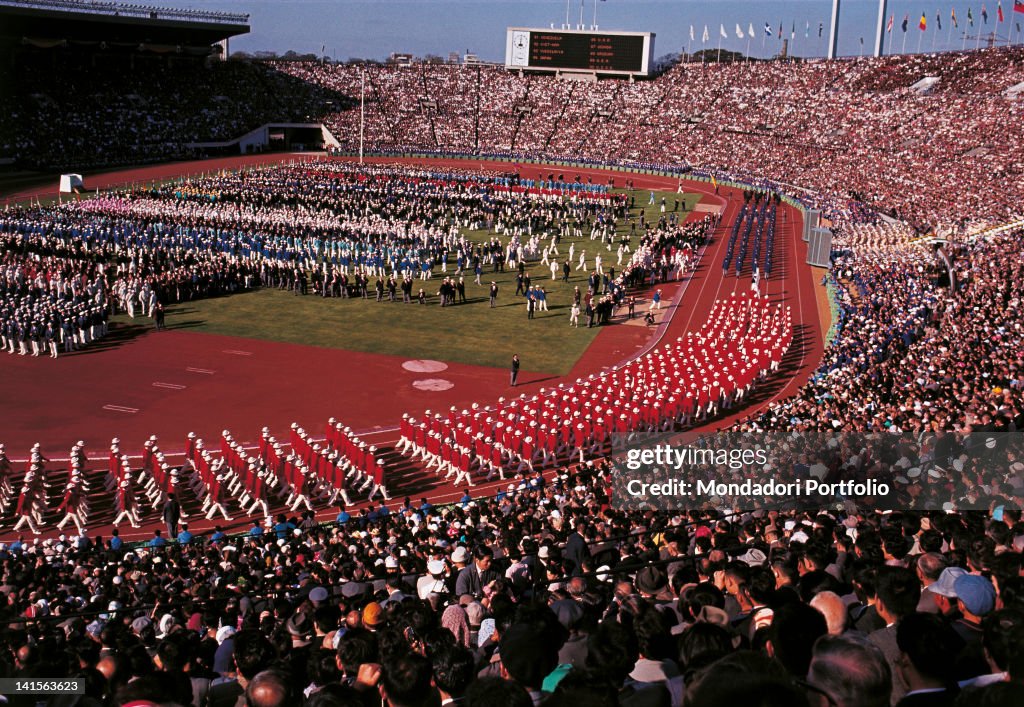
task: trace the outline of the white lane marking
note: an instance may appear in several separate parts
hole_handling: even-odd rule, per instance
[[[102,405],[102,409],[110,411],[121,412],[131,414],[136,414],[139,410],[138,408],[122,406],[118,405],[108,404],[103,406]]]

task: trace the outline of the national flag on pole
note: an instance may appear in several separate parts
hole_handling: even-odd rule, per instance
[[[908,30],[909,14],[906,14],[902,22],[902,30],[905,34]]]
[[[953,24],[954,28],[958,28],[958,22],[957,17],[955,12],[955,8],[954,7],[951,11],[951,20]]]
[[[707,43],[709,39],[709,32],[708,27],[709,26],[705,25],[702,37],[702,43]]]
[[[886,29],[887,33],[891,34],[894,26],[894,16],[892,13],[889,18]]]
[[[766,21],[764,29],[765,35],[769,37],[773,35],[772,30],[770,25]]]
[[[795,20],[792,24],[791,29],[791,39],[795,39]]]
[[[805,38],[809,38],[810,26],[809,21],[806,21],[805,28]]]
[[[690,28],[689,34],[690,38],[690,41],[695,41],[695,34],[694,27],[691,23]]]
[[[1015,0],[1014,3],[1013,11],[1019,13],[1024,13],[1024,0]]]
[[[823,22],[819,22],[818,35],[819,39],[820,38],[822,37],[823,29]]]
[[[748,38],[753,38],[755,31],[752,23],[751,21],[748,25],[747,34]]]
[[[742,39],[746,37],[742,29],[738,23],[737,23],[735,27],[735,29],[736,35],[738,39]]]
[[[937,10],[936,18],[937,28],[938,30],[942,30],[941,20],[941,16]]]
[[[988,15],[987,10],[985,5],[983,3],[981,13],[983,20],[983,24],[987,24]]]
[[[969,6],[967,13],[967,17],[969,24],[969,26],[973,27],[974,20],[971,8]]]
[[[1004,22],[1004,17],[1003,10],[1001,4],[1001,0],[997,3],[997,18],[998,23]]]
[[[783,34],[784,30],[782,21],[780,21],[778,35],[781,41],[782,40],[784,35]]]
[[[924,13],[923,12],[919,22],[919,29],[922,31],[926,31],[926,17]]]
[[[724,27],[724,24],[720,24],[720,37],[723,38],[728,38],[728,35]]]

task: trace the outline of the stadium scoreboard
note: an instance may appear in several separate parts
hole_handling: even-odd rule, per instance
[[[648,75],[652,61],[655,33],[619,32],[595,32],[571,30],[550,30],[512,27],[507,30],[505,68],[526,70],[549,71],[565,70],[613,74]]]

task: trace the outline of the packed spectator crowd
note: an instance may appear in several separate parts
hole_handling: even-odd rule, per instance
[[[38,55],[25,55],[0,67],[0,84],[6,87],[0,98],[0,157],[13,157],[26,166],[94,170],[101,167],[202,157],[207,153],[195,143],[215,143],[235,139],[267,122],[304,122],[329,104],[339,109],[347,99],[255,64],[240,61],[212,62],[186,57],[134,56],[49,51]]]
[[[692,706],[737,704],[884,707],[897,704],[1016,705],[1024,695],[1024,594],[1020,511],[1006,506],[993,514],[758,511],[732,514],[712,511],[629,513],[609,505],[610,466],[600,462],[559,469],[553,477],[525,473],[495,496],[471,498],[444,508],[409,500],[319,526],[308,517],[280,516],[272,528],[230,538],[220,530],[171,545],[155,541],[130,549],[117,535],[15,543],[3,548],[3,675],[20,679],[79,678],[85,687],[79,704],[100,705],[421,705],[514,706],[578,704]]]

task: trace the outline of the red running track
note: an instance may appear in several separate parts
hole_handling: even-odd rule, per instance
[[[506,370],[450,363],[442,374],[405,371],[402,357],[327,349],[175,330],[157,333],[141,324],[112,334],[96,346],[55,360],[3,356],[4,403],[0,403],[0,436],[12,458],[22,457],[36,440],[51,459],[63,458],[76,439],[84,440],[92,456],[105,456],[111,437],[119,436],[123,453],[137,454],[146,438],[156,432],[164,450],[181,450],[189,430],[213,445],[225,427],[244,443],[255,443],[264,424],[281,440],[293,420],[318,435],[331,415],[370,436],[367,440],[381,447],[397,439],[393,430],[402,413],[492,403],[510,394]],[[702,204],[726,204],[721,229],[703,255],[699,269],[682,283],[662,287],[669,311],[660,327],[614,326],[604,328],[571,371],[568,380],[597,373],[700,326],[717,299],[749,286],[749,273],[740,279],[722,274],[726,230],[742,204],[741,192],[723,186],[717,197],[709,185],[689,182],[686,190],[703,192]],[[767,285],[768,297],[793,306],[795,341],[783,365],[783,375],[768,381],[751,400],[750,406],[706,427],[720,427],[796,390],[821,360],[822,344],[813,273],[804,263],[807,248],[800,238],[799,211],[783,205],[775,244],[777,271]],[[270,156],[160,166],[103,176],[111,184],[146,181],[270,162]],[[392,457],[391,493],[425,495],[435,502],[455,501],[463,492]],[[523,370],[515,394],[532,394],[561,380]],[[676,178],[634,175],[637,189],[676,189]],[[423,391],[413,387],[413,381],[440,376],[455,384],[447,391]],[[512,164],[452,160],[454,166],[493,169],[511,168]],[[604,179],[624,174],[594,169],[570,169],[570,173]],[[123,536],[150,532],[151,525]],[[213,524],[202,522],[193,527],[200,530]]]

